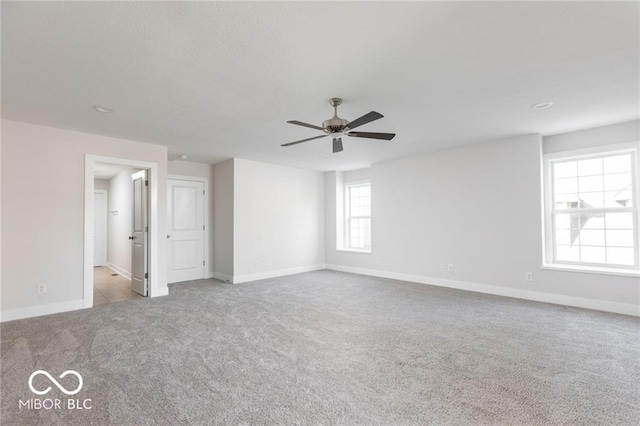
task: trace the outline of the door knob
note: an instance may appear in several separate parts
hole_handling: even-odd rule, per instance
[[[168,234],[167,233],[166,238],[170,238],[170,234]]]
[[[133,240],[136,238],[133,236],[129,236],[128,238],[129,240]]]

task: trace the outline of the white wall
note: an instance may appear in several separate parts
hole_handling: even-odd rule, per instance
[[[186,161],[168,161],[168,175],[176,175],[207,178],[209,182],[209,190],[205,197],[208,204],[209,217],[205,218],[206,234],[208,239],[209,255],[206,261],[206,271],[205,276],[209,277],[213,276],[214,270],[214,251],[215,247],[214,236],[214,208],[213,204],[214,200],[213,189],[213,184],[214,172],[213,165]]]
[[[109,179],[94,179],[94,189],[104,190],[108,190],[109,188]]]
[[[343,179],[345,184],[348,183],[362,181],[371,180],[371,168],[364,168],[366,169],[361,169],[350,171],[343,172]]]
[[[239,282],[324,268],[324,212],[323,173],[239,159],[234,159],[234,166],[234,271],[234,282]]]
[[[234,271],[233,258],[234,242],[234,160],[232,159],[214,165],[213,170],[213,183],[212,187],[213,199],[213,246],[214,277],[221,280],[232,282]]]
[[[167,147],[17,122],[2,120],[2,223],[12,225],[3,227],[2,245],[12,249],[2,251],[2,319],[26,317],[79,308],[83,306],[84,193],[85,154],[132,159],[158,163],[158,204],[166,206]],[[166,234],[166,219],[165,208],[158,211],[158,237]],[[159,262],[166,265],[166,251],[164,238],[159,238]],[[159,268],[158,281],[160,289],[166,289],[166,272]],[[37,295],[36,283],[48,283],[48,293]]]
[[[612,125],[561,134],[547,136],[543,138],[543,150],[545,154],[567,151],[620,143],[640,141],[640,120],[636,120]]]
[[[335,173],[325,173],[326,261],[328,266],[337,269],[544,301],[637,314],[639,301],[639,278],[547,270],[542,270],[541,193],[541,139],[537,134],[380,163],[371,167],[372,199],[372,254],[336,252],[335,229]],[[440,263],[454,264],[454,273],[439,271]],[[526,271],[534,272],[534,283],[525,282]]]
[[[127,167],[109,180],[108,203],[108,238],[107,259],[108,265],[121,274],[130,279],[131,277],[132,247],[129,238],[132,234],[133,194],[132,180],[131,175],[140,170]],[[112,214],[113,211],[118,211],[117,215]]]
[[[209,164],[179,160],[168,161],[168,173],[175,175],[181,175],[197,177],[202,177],[211,179],[213,174],[213,165]]]

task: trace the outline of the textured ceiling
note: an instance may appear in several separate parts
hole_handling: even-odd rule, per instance
[[[210,162],[236,157],[320,170],[345,170],[363,167],[380,161],[531,132],[550,134],[639,118],[639,3],[574,2],[486,2],[340,3],[280,2],[276,3],[138,2],[2,2],[2,112],[4,118],[166,145],[173,155],[187,154],[191,160]],[[339,114],[350,121],[373,109],[386,116],[358,130],[398,133],[392,142],[347,138],[343,153],[332,154],[329,137],[283,149],[279,144],[317,135],[315,130],[285,124],[292,119],[318,124],[333,115],[327,99],[335,96],[345,98]],[[95,103],[115,109],[114,114],[99,114],[91,108]],[[556,102],[551,109],[533,110],[530,105],[545,101]]]

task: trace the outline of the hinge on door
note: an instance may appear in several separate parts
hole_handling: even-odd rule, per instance
[[[205,266],[205,261],[203,259],[203,266]]]
[[[148,180],[145,180],[145,186],[148,186]]]
[[[203,230],[205,230],[205,225],[203,225]]]
[[[144,278],[147,279],[148,279],[148,273],[145,273]]]
[[[148,226],[145,226],[145,232],[148,232]]]
[[[203,190],[203,195],[205,195],[205,190]]]

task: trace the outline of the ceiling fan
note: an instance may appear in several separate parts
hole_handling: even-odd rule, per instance
[[[343,151],[342,136],[358,137],[365,138],[385,140],[390,140],[395,137],[395,133],[377,133],[352,131],[356,128],[383,117],[379,112],[372,111],[351,122],[338,117],[337,112],[337,108],[342,102],[342,98],[331,98],[329,102],[334,108],[334,116],[323,122],[322,127],[302,122],[296,120],[286,121],[289,123],[322,131],[326,134],[293,142],[282,144],[281,146],[285,147],[329,136],[333,138],[333,153],[335,153]]]

